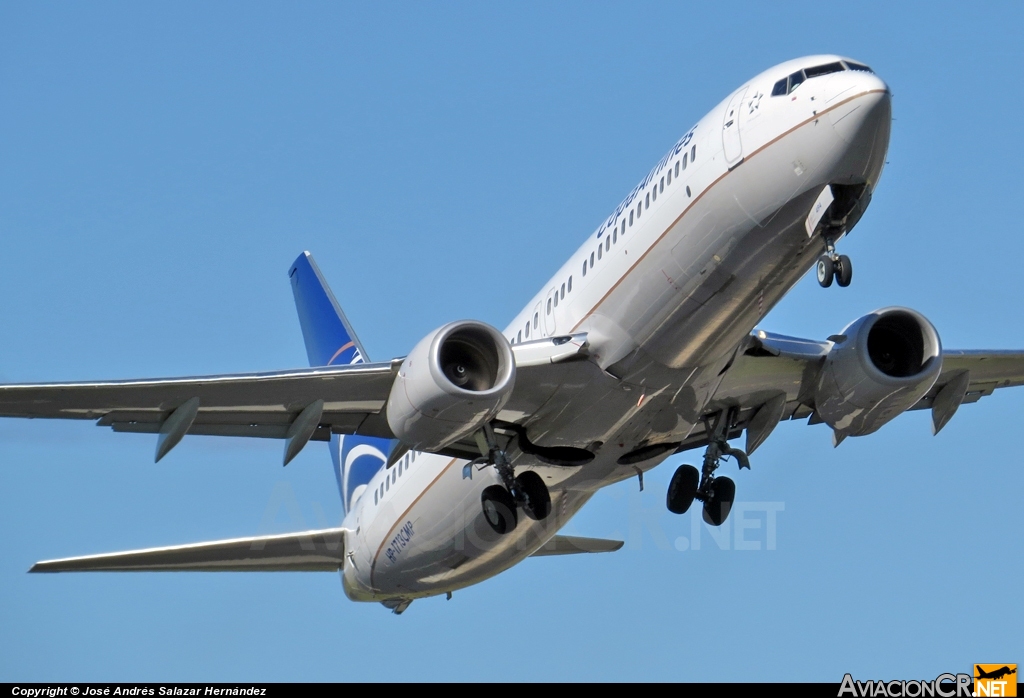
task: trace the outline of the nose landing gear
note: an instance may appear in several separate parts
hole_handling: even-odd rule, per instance
[[[714,473],[720,465],[721,458],[732,456],[736,459],[740,469],[750,468],[749,459],[744,451],[731,447],[725,439],[729,426],[734,420],[735,412],[730,409],[728,413],[720,412],[715,416],[713,425],[706,422],[710,436],[701,472],[691,465],[681,465],[674,474],[667,493],[667,508],[676,515],[685,513],[695,499],[703,501],[703,520],[714,527],[721,525],[729,515],[735,496],[735,483],[728,477],[715,477]]]
[[[848,287],[852,281],[852,263],[849,257],[845,255],[838,255],[835,250],[834,242],[831,237],[826,237],[826,253],[819,257],[816,264],[816,273],[819,284],[825,288],[830,287],[834,278],[840,287]]]

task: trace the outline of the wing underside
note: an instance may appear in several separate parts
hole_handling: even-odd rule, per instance
[[[832,343],[800,339],[760,332],[751,336],[748,348],[738,356],[706,410],[708,416],[731,407],[737,412],[728,435],[729,439],[739,438],[744,430],[748,430],[748,452],[761,443],[751,444],[751,421],[761,408],[773,400],[782,403],[781,420],[807,419],[810,424],[818,423],[813,396],[819,369]],[[973,403],[1001,388],[1024,385],[1024,352],[993,350],[944,350],[942,371],[934,386],[911,410],[932,409],[940,392],[953,381],[964,380],[966,385],[962,400],[940,420],[935,421],[936,431],[946,423],[959,404]],[[707,444],[706,424],[700,423],[679,447],[680,451],[701,447]]]

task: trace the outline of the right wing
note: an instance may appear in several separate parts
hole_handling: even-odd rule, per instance
[[[754,451],[771,432],[771,419],[767,427],[757,423],[757,413],[775,410],[779,420],[807,419],[810,424],[818,423],[815,412],[814,393],[820,368],[832,342],[801,339],[759,331],[751,335],[746,349],[738,355],[706,410],[708,416],[729,407],[737,409],[737,417],[728,435],[729,439],[737,438],[747,429],[747,453]],[[933,409],[933,430],[937,433],[949,420],[961,404],[973,403],[1001,388],[1024,385],[1024,352],[991,350],[943,350],[942,370],[934,386],[910,410]],[[705,424],[699,424],[678,449],[686,450],[707,445],[707,437]]]

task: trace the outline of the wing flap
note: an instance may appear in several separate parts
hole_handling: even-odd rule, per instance
[[[344,529],[334,528],[278,535],[251,537],[67,558],[38,562],[28,571],[34,573],[98,571],[337,571],[344,564]]]

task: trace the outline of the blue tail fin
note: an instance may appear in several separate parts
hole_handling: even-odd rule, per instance
[[[357,364],[368,360],[365,351],[309,252],[305,252],[294,261],[289,274],[310,366],[319,366]]]
[[[289,271],[289,275],[310,365],[317,366],[358,364],[370,360],[309,252],[304,252],[295,261]],[[350,510],[355,497],[384,464],[393,444],[391,440],[372,437],[331,435],[330,449],[340,494],[346,511]]]

